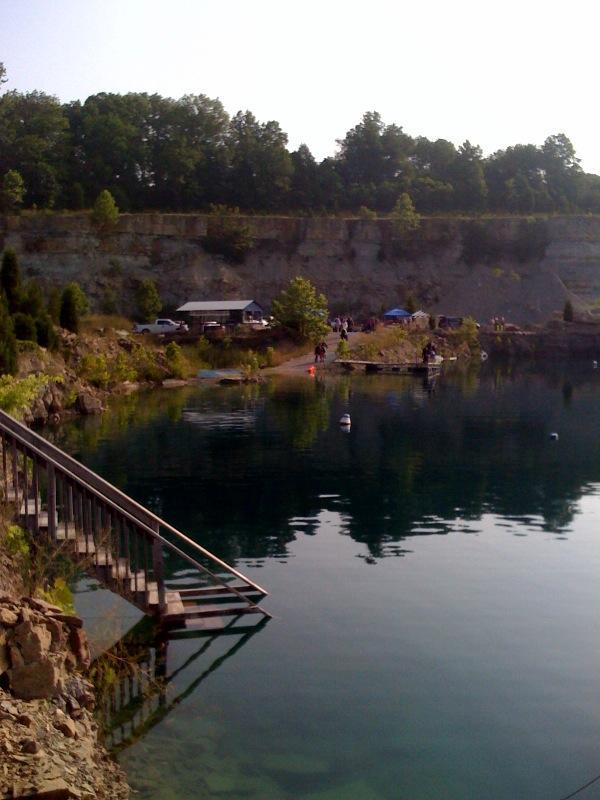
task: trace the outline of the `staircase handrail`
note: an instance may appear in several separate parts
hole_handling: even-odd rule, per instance
[[[0,427],[23,444],[35,452],[36,456],[50,462],[70,478],[89,490],[100,496],[102,500],[128,516],[134,523],[144,528],[146,532],[159,539],[167,546],[175,550],[198,568],[206,572],[229,589],[237,593],[235,589],[205,567],[187,555],[152,527],[156,525],[165,529],[227,572],[237,577],[263,595],[269,594],[264,589],[221,559],[143,506],[93,471],[15,419],[5,411],[0,410]]]

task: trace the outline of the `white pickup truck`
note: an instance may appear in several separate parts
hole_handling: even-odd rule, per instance
[[[149,333],[155,334],[174,333],[181,333],[188,332],[189,328],[186,323],[179,321],[174,321],[170,319],[158,318],[152,323],[139,323],[134,325],[133,331],[136,333],[140,333],[144,334]]]

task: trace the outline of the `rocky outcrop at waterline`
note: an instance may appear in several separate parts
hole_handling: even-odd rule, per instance
[[[92,713],[95,702],[93,687],[79,672],[89,666],[89,649],[80,618],[65,613],[58,607],[36,598],[16,598],[3,593],[0,598],[0,796],[4,798],[43,798],[50,800],[94,798],[124,800],[129,797],[129,790],[122,772],[98,743],[98,729]]]

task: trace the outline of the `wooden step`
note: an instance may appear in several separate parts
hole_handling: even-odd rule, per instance
[[[218,585],[194,589],[193,588],[185,589],[179,589],[180,594],[184,600],[189,597],[196,598],[212,597],[214,595],[235,595],[234,589],[241,594],[246,595],[250,595],[265,596],[253,587],[245,585],[237,585],[231,584],[226,587]]]
[[[177,619],[185,619],[202,618],[224,616],[235,616],[244,614],[265,613],[259,606],[253,605],[242,605],[226,607],[219,605],[213,606],[204,606],[186,607],[182,613],[172,614],[165,614],[166,621],[174,621]]]

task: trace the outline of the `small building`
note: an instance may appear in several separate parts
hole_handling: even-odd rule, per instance
[[[430,315],[422,310],[418,310],[412,314],[412,323],[413,327],[420,329],[427,329],[429,326]]]
[[[210,323],[214,324],[234,326],[240,324],[260,323],[264,316],[264,309],[254,300],[223,300],[221,301],[190,301],[178,308],[177,312],[189,315],[191,326],[196,330]]]
[[[404,309],[400,308],[393,308],[384,314],[384,320],[385,324],[410,324],[412,317],[411,313]]]

